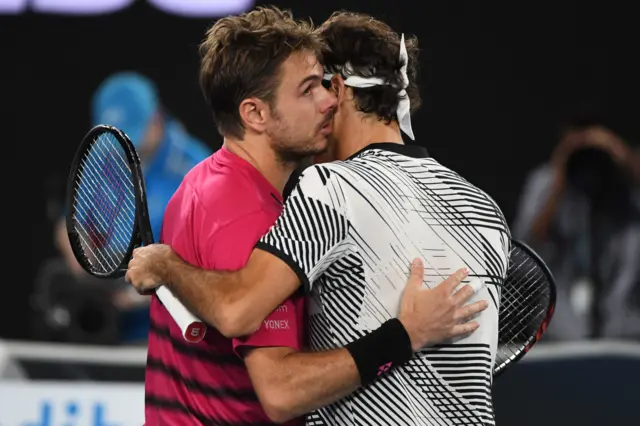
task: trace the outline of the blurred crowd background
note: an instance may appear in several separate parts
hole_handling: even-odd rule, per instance
[[[522,368],[496,385],[497,411],[513,423],[526,399],[545,405],[517,423],[551,417],[549,424],[617,424],[634,420],[621,415],[616,421],[604,395],[614,387],[613,405],[640,402],[639,392],[614,380],[640,380],[640,227],[640,155],[638,35],[630,3],[561,1],[545,4],[501,2],[463,2],[352,0],[309,2],[282,0],[273,3],[320,23],[334,10],[345,9],[372,13],[400,31],[418,35],[421,45],[421,87],[424,105],[413,121],[417,142],[426,146],[434,157],[491,194],[505,212],[514,236],[532,246],[550,266],[558,284],[558,304],[554,320],[540,346],[563,345],[571,355],[541,370]],[[73,154],[85,133],[95,124],[114,124],[130,135],[142,157],[154,235],[158,237],[164,207],[185,173],[195,164],[220,147],[220,140],[198,88],[198,44],[214,18],[255,6],[250,0],[202,1],[0,1],[0,40],[3,74],[8,70],[0,98],[5,144],[5,274],[5,291],[0,298],[0,341],[38,342],[144,348],[148,323],[148,298],[133,293],[125,283],[92,279],[77,265],[69,248],[64,221],[66,180]],[[593,348],[614,347],[613,343],[596,346],[598,342],[626,342],[625,348],[635,348],[635,363],[614,352],[583,367],[571,344],[594,343]],[[539,395],[562,390],[561,399]],[[601,402],[601,407],[584,408],[592,400]]]

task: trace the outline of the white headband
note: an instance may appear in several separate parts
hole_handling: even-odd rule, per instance
[[[415,139],[412,128],[410,113],[410,101],[405,90],[409,83],[407,72],[408,58],[408,54],[406,48],[404,34],[402,34],[400,44],[400,60],[403,65],[400,71],[403,82],[402,89],[398,95],[400,98],[397,110],[397,117],[400,129],[413,140]],[[382,85],[388,85],[389,83],[378,77],[362,77],[354,74],[353,68],[350,63],[346,63],[343,67],[335,67],[341,75],[345,77],[344,84],[351,87],[361,88],[365,88]],[[331,80],[336,73],[329,73],[325,71],[324,80]]]

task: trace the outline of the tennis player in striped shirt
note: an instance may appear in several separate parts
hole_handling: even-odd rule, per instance
[[[409,114],[419,101],[415,80],[417,48],[415,38],[406,41],[381,22],[365,15],[337,13],[320,28],[326,43],[324,79],[337,100],[333,131],[338,141],[332,154],[342,161],[307,168],[286,203],[282,215],[253,251],[245,268],[233,273],[198,270],[179,259],[168,246],[156,245],[136,250],[126,278],[140,290],[147,290],[163,282],[200,317],[217,328],[225,327],[223,318],[233,315],[236,334],[251,333],[270,312],[301,286],[310,294],[310,344],[320,357],[335,355],[332,366],[322,376],[299,393],[314,393],[315,411],[306,417],[309,425],[449,425],[494,423],[490,389],[492,368],[497,342],[497,319],[500,299],[499,288],[506,275],[510,235],[502,214],[492,198],[428,156],[424,148],[404,145],[400,131],[413,138]],[[478,315],[479,331],[433,346],[443,339],[409,340],[411,325],[393,318],[407,309],[407,295],[424,290],[409,285],[402,296],[408,263],[417,256],[426,260],[426,288],[443,289],[438,284],[461,265],[467,265],[480,285],[472,301],[489,300],[489,308]],[[428,309],[441,309],[438,303]],[[277,370],[272,383],[278,383]]]

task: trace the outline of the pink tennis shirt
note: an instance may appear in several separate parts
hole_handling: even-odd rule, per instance
[[[271,424],[259,403],[243,361],[237,354],[245,347],[290,347],[300,351],[304,340],[304,297],[296,294],[272,313],[254,334],[239,340],[225,338],[211,326],[201,343],[189,343],[184,340],[179,329],[157,297],[153,297],[150,314],[151,318],[145,386],[146,390],[145,407],[146,426],[167,425],[241,424],[262,425]],[[235,270],[244,267],[257,241],[272,227],[282,210],[282,198],[278,191],[250,164],[223,147],[190,171],[168,204],[164,218],[161,240],[172,247],[186,262],[206,269]],[[287,423],[291,425],[302,425],[300,420]]]

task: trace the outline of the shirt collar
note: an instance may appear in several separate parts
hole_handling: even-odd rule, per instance
[[[410,145],[388,142],[383,142],[379,143],[373,143],[365,147],[347,158],[348,161],[359,156],[369,150],[373,150],[375,149],[388,151],[414,158],[426,158],[430,157],[426,148],[416,145]]]

